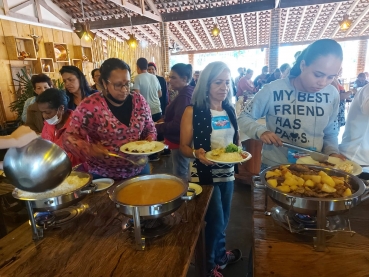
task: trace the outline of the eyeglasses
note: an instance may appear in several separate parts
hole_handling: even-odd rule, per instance
[[[130,82],[129,82],[126,84],[114,84],[108,80],[108,81],[112,86],[113,84],[114,89],[118,91],[121,91],[123,87],[124,88],[128,91],[130,90]]]

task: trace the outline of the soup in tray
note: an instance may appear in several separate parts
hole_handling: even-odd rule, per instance
[[[178,182],[173,180],[161,179],[153,179],[151,180],[143,180],[126,186],[117,192],[116,199],[118,202],[130,205],[150,205],[167,202],[174,199],[180,195],[184,192],[184,188],[182,184]]]

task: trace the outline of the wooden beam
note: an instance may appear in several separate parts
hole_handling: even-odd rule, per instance
[[[299,23],[295,34],[294,39],[296,41],[300,28],[304,19],[305,14],[306,12],[307,6],[304,6],[303,9]]]
[[[148,31],[145,31],[147,30],[142,27],[144,26],[137,26],[138,30],[142,32],[145,36],[155,44],[159,44],[158,40],[153,37]]]
[[[12,17],[20,19],[29,21],[34,22],[38,22],[36,18],[32,16],[26,15],[21,14],[10,11],[9,10],[8,14],[11,18]]]
[[[337,3],[329,18],[328,19],[327,23],[325,24],[324,25],[323,29],[322,29],[320,34],[318,38],[319,39],[321,39],[324,34],[326,30],[330,24],[332,20],[335,16],[339,9],[342,3]]]
[[[285,34],[288,22],[288,18],[290,9],[289,7],[287,10],[285,21],[284,23],[284,27],[282,33],[282,41],[284,41]]]
[[[49,6],[47,4],[45,1],[46,0],[39,0],[39,4],[45,8],[47,10],[54,16],[65,24],[69,26],[71,25],[71,24],[68,19],[65,18],[59,14]]]
[[[144,5],[143,8],[137,6],[131,3],[130,3],[126,0],[109,0],[109,1],[114,3],[120,7],[122,7],[132,11],[145,17],[151,18],[152,19],[158,22],[162,22],[162,19],[160,15],[156,15],[148,11],[144,10]],[[120,27],[118,26],[117,26],[115,27]]]
[[[34,0],[35,7],[36,13],[38,20],[38,22],[43,22],[41,10],[41,6],[40,5],[39,0]],[[32,1],[33,3],[33,0]]]
[[[152,0],[145,0],[145,1],[152,11],[156,14],[160,16],[161,19],[161,14]],[[162,19],[161,20],[162,22]]]
[[[241,14],[241,18],[243,33],[245,42],[245,46],[249,45],[248,44],[248,41],[247,36],[246,27],[245,23],[244,14]]]
[[[22,2],[16,5],[9,9],[11,10],[9,11],[16,12],[34,3],[33,2],[32,0],[28,0],[24,2]]]
[[[344,37],[347,37],[351,32],[364,17],[365,17],[369,10],[369,4],[366,8],[358,17],[353,23],[350,27],[345,33]]]
[[[222,31],[219,33],[219,38],[220,38],[222,43],[225,48],[226,46],[226,45],[224,37]]]
[[[207,37],[213,48],[216,48],[215,44],[206,26],[206,25],[202,19],[199,19],[201,25],[204,30],[205,33]]]
[[[277,9],[278,8],[280,4],[280,0],[275,0],[275,9]]]
[[[106,20],[92,21],[90,22],[90,26],[91,30],[110,28],[122,27],[131,26],[129,17],[123,17],[125,18],[113,19]],[[157,21],[155,21],[149,18],[141,16],[134,16],[136,17],[131,17],[132,23],[133,26],[150,24],[157,23]]]
[[[169,34],[167,35],[170,35],[173,40],[184,49],[186,48],[185,46],[178,38],[170,29],[169,27],[168,30]],[[160,33],[159,36],[160,38]]]
[[[124,39],[122,39],[110,31],[106,29],[102,30],[107,34],[108,34],[109,38],[115,38],[119,41],[124,41]]]
[[[308,33],[306,37],[306,39],[309,39],[311,33],[317,20],[318,19],[321,12],[324,6],[325,5],[320,5],[317,13],[311,25]]]
[[[1,1],[3,2],[3,7],[4,13],[5,15],[9,15],[9,9],[8,2],[7,1],[9,0],[5,0]]]
[[[202,41],[193,27],[190,21],[187,22],[185,21],[186,24],[190,30],[192,34],[193,35],[200,45],[202,49],[206,49],[207,48]]]
[[[124,32],[124,31],[119,28],[114,28],[114,31],[121,35],[124,39],[128,39],[130,37],[125,33]]]
[[[110,38],[108,37],[100,31],[97,31],[96,34],[97,35],[101,37],[105,40],[108,40]]]
[[[347,14],[351,14],[351,12],[355,9],[356,5],[361,1],[359,0],[355,0],[350,7],[346,13]],[[331,35],[330,38],[334,38],[340,29],[340,27],[338,24],[335,29]]]
[[[234,43],[234,46],[237,47],[238,45],[237,46],[237,41],[235,36],[233,24],[231,19],[230,16],[227,16],[227,18],[229,26],[231,33],[232,38]]]
[[[264,0],[266,1],[249,2],[242,4],[238,4],[213,8],[214,7],[208,8],[181,12],[165,13],[161,15],[164,21],[168,22],[186,20],[195,19],[216,17],[237,14],[244,13],[248,13],[257,11],[261,11],[270,10],[274,8],[274,0]]]
[[[173,22],[173,23],[182,36],[191,47],[192,49],[197,50],[197,49],[193,43],[192,44],[191,40],[188,39],[188,37],[183,30],[179,25],[178,22]]]
[[[344,2],[346,1],[338,0],[281,0],[280,7],[281,8],[288,8],[302,6],[306,6],[321,5],[331,3]]]

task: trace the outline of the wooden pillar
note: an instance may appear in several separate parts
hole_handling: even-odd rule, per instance
[[[188,54],[188,58],[189,64],[193,65],[192,66],[193,69],[194,67],[194,54]]]
[[[165,77],[165,73],[170,71],[170,56],[169,41],[169,37],[168,33],[169,33],[168,29],[169,27],[169,23],[165,22],[161,22],[163,23],[159,23],[160,27],[160,32],[161,48],[162,66],[162,70],[161,75]]]
[[[269,51],[269,59],[268,57],[269,72],[273,72],[278,66],[279,44],[279,40],[280,18],[280,10],[279,8],[277,9],[273,9],[271,12],[271,23],[270,30]]]
[[[357,71],[356,75],[365,71],[366,62],[366,58],[368,46],[368,40],[366,39],[364,39],[359,41],[357,65]]]

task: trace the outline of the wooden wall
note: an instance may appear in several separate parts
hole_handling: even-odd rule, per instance
[[[76,34],[59,30],[26,24],[5,20],[0,20],[0,90],[5,111],[6,120],[14,120],[17,116],[9,110],[9,105],[14,99],[14,90],[10,67],[10,65],[17,66],[23,66],[28,65],[33,67],[32,61],[27,61],[9,60],[7,51],[4,40],[4,36],[11,36],[29,38],[29,34],[31,34],[33,30],[40,37],[39,44],[39,49],[38,57],[45,58],[46,56],[44,42],[66,43],[68,45],[69,55],[70,59],[74,58],[73,45],[80,45],[90,47],[92,41],[80,40]],[[63,64],[61,63],[54,63],[55,73],[47,73],[51,79],[60,79],[59,70]],[[93,63],[84,63],[84,72],[89,82],[91,83],[90,73],[93,68]]]

